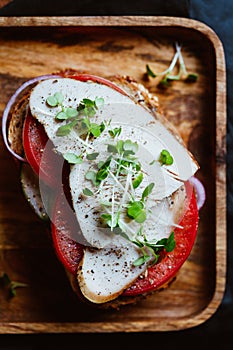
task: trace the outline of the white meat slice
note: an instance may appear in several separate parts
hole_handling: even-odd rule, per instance
[[[127,287],[131,285],[136,278],[146,270],[146,264],[135,267],[132,263],[141,256],[140,250],[131,244],[126,244],[122,237],[122,241],[118,248],[110,246],[102,249],[97,250],[92,248],[86,248],[81,264],[80,264],[77,276],[80,289],[84,296],[93,303],[103,303],[114,299],[120,295]]]

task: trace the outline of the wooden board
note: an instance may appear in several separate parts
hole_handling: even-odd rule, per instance
[[[13,160],[6,150],[1,139],[0,162],[1,166],[0,181],[0,272],[7,272],[11,278],[29,284],[26,288],[17,289],[17,295],[10,300],[0,288],[0,333],[101,332],[131,332],[179,330],[195,326],[204,322],[214,314],[222,300],[225,286],[226,260],[226,197],[225,158],[226,112],[224,52],[220,41],[213,31],[202,23],[187,19],[163,17],[122,17],[12,17],[0,18],[0,115],[8,100],[18,86],[29,78],[67,68],[79,69],[105,76],[116,74],[128,75],[143,83],[151,92],[156,94],[167,117],[178,128],[186,143],[197,159],[201,167],[198,176],[206,187],[207,199],[205,205],[200,212],[200,222],[197,239],[191,255],[180,271],[175,282],[166,290],[157,293],[136,305],[125,307],[118,311],[101,311],[85,306],[78,301],[71,290],[62,267],[54,254],[46,227],[34,215],[22,195],[19,183],[19,174]],[[175,82],[166,90],[159,89],[155,79],[146,80],[144,75],[146,64],[156,71],[162,71],[167,68],[174,53],[174,45],[176,41],[182,44],[182,50],[187,69],[198,74],[197,82],[190,84],[180,81]]]

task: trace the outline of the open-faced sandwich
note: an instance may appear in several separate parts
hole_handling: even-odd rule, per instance
[[[144,86],[127,77],[115,76],[107,79],[94,75],[66,70],[62,73],[35,78],[22,85],[12,97],[5,109],[2,122],[4,139],[7,147],[16,159],[22,162],[21,173],[21,182],[25,195],[38,215],[49,222],[52,240],[57,255],[65,269],[74,291],[80,298],[95,306],[114,307],[134,302],[170,284],[189,255],[194,244],[198,226],[198,211],[203,203],[202,186],[194,176],[200,167],[187,149],[175,129],[166,119],[160,110],[157,98],[149,93]]]

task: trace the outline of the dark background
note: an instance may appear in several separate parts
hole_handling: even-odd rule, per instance
[[[233,169],[231,165],[233,158],[233,68],[233,0],[147,0],[118,0],[114,1],[108,0],[84,0],[80,1],[62,0],[15,0],[0,10],[0,16],[22,16],[75,15],[79,16],[86,15],[162,15],[194,18],[207,24],[217,33],[224,46],[227,68],[227,195],[227,244],[227,279],[225,295],[219,308],[213,316],[203,324],[193,328],[180,331],[168,332],[96,334],[64,334],[0,335],[0,350],[11,349],[42,349],[71,347],[80,348],[80,346],[91,347],[98,347],[102,349],[114,347],[149,349],[148,348],[172,348],[177,349],[181,347],[195,349],[208,349],[214,346],[223,349],[233,349],[233,240],[232,236],[233,220]]]

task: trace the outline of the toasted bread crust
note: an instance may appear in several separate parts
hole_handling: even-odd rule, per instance
[[[24,121],[27,111],[29,99],[29,93],[27,92],[19,101],[14,108],[12,112],[8,130],[8,137],[9,143],[11,148],[14,152],[22,157],[24,156],[23,144],[22,139],[22,134]]]
[[[175,281],[176,277],[177,276],[174,276],[168,281],[165,284],[154,290],[140,295],[130,296],[121,295],[115,299],[101,304],[96,304],[91,302],[84,297],[80,290],[78,282],[76,276],[67,270],[65,270],[66,272],[67,277],[70,283],[71,287],[73,291],[81,301],[90,306],[101,309],[112,309],[119,310],[122,306],[129,305],[137,304],[140,301],[144,300],[158,292],[163,290],[167,288]]]

